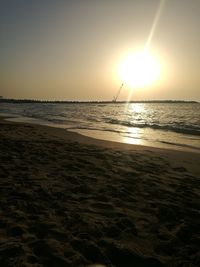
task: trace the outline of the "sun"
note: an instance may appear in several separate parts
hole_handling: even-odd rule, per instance
[[[140,87],[144,87],[149,85],[156,81],[159,78],[160,74],[160,65],[158,61],[153,55],[148,52],[144,51],[146,52],[140,52],[133,54],[129,54],[121,63],[119,67],[119,74],[121,81],[132,88]]]

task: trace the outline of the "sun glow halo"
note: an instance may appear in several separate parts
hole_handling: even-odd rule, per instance
[[[158,79],[160,74],[160,66],[158,62],[154,56],[147,52],[139,52],[134,54],[129,54],[122,62],[119,67],[119,75],[122,81],[123,82],[132,88],[141,87],[143,87],[149,85]]]

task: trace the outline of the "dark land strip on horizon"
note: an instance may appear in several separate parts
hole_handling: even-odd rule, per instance
[[[95,104],[121,104],[129,102],[130,103],[170,103],[174,104],[181,103],[200,103],[200,102],[196,101],[177,100],[149,100],[131,101],[115,101],[117,102],[111,101],[100,101],[96,100],[92,101],[85,100],[87,101],[80,101],[74,100],[76,101],[70,100],[47,100],[29,99],[12,99],[0,97],[0,103],[49,103],[64,104],[62,103],[71,104],[90,104],[88,103]]]

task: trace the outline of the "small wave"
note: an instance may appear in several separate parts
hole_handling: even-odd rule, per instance
[[[158,141],[165,144],[177,146],[190,148],[193,149],[200,151],[200,148],[195,147],[187,144],[177,143],[170,142],[166,141]]]
[[[78,126],[73,126],[75,127],[71,127],[67,129],[73,129],[84,130],[95,131],[110,132],[121,134],[122,132],[118,130],[113,129],[109,128],[111,129],[101,128],[92,127]]]
[[[130,122],[126,121],[122,121],[114,119],[106,119],[106,121],[107,123],[119,125],[128,127],[143,128],[148,128],[166,131],[170,131],[178,133],[186,134],[191,135],[195,135],[200,136],[200,127],[196,126],[192,126],[184,125],[182,127],[179,125],[167,125],[149,124],[137,124]]]

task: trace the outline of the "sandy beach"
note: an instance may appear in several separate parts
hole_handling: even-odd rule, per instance
[[[0,119],[0,164],[0,266],[70,266],[79,267],[95,264],[117,267],[157,267],[161,266],[188,267],[200,266],[200,232],[199,228],[200,218],[200,154],[129,145],[92,139],[60,129],[28,124],[10,122]]]

